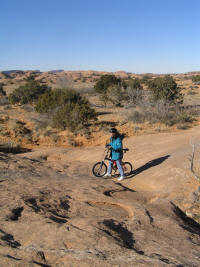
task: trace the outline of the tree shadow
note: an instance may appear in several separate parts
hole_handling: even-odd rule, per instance
[[[13,154],[17,154],[22,153],[31,152],[32,150],[27,148],[23,148],[19,146],[17,146],[13,147],[8,144],[0,144],[0,152]],[[1,157],[0,159],[2,159]]]
[[[8,159],[8,155],[3,153],[2,154],[0,150],[0,160],[2,161],[3,160],[7,160]]]
[[[108,115],[112,114],[112,112],[104,111],[101,111],[97,112],[97,114],[98,116],[103,115]]]
[[[150,168],[154,167],[161,164],[162,163],[170,157],[170,155],[168,155],[158,158],[152,160],[148,162],[144,165],[140,167],[135,170],[134,169],[131,173],[126,179],[129,179],[143,172],[144,171],[145,171]]]
[[[173,211],[180,220],[179,224],[183,229],[188,231],[193,234],[196,234],[200,236],[200,224],[194,220],[195,219],[189,217],[177,206],[172,202],[171,203]]]
[[[99,121],[93,124],[96,126],[100,126],[105,127],[105,126],[112,127],[116,127],[117,123],[112,121]]]

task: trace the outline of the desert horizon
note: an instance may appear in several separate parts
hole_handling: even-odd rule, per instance
[[[125,72],[65,71],[58,72],[14,71],[8,73],[0,72],[0,111],[1,117],[0,140],[0,190],[1,200],[0,233],[1,259],[0,266],[67,266],[68,262],[73,266],[137,266],[189,266],[198,266],[200,259],[193,257],[199,253],[199,220],[200,216],[199,189],[199,173],[198,160],[199,156],[200,88],[200,73],[191,73],[175,75],[139,75]],[[125,177],[119,182],[119,172],[113,169],[111,177],[104,177],[108,164],[107,160],[102,166],[103,153],[111,135],[109,130],[114,127],[123,137],[123,147],[130,150],[123,157]]]
[[[178,72],[180,71],[174,72],[138,72],[134,72],[123,70],[119,70],[111,71],[103,69],[104,70],[92,69],[56,69],[40,70],[40,68],[36,69],[16,69],[10,68],[12,69],[8,69],[0,70],[0,72],[4,73],[4,72],[8,73],[17,72],[22,72],[20,71],[27,72],[90,72],[109,73],[127,73],[141,75],[151,74],[160,75],[168,75],[191,74],[200,73],[200,70],[192,70],[184,72]]]
[[[200,1],[172,0],[165,1],[155,0],[94,1],[90,0],[80,1],[51,0],[45,1],[33,0],[27,1],[2,1],[0,14],[0,199],[0,267],[191,267],[200,267],[200,76],[200,38],[198,33],[200,26]]]

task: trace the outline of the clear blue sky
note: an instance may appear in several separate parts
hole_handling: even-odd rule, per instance
[[[39,69],[43,71],[56,69],[75,70],[96,70],[115,71],[122,70],[139,73],[151,72],[158,73],[186,72],[200,70],[200,0],[73,0],[2,0],[0,4],[0,70],[19,69]]]

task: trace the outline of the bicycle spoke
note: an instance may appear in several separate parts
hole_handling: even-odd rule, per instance
[[[100,174],[102,167],[101,165],[97,172],[98,176]]]

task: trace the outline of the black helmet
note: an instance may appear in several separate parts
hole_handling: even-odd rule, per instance
[[[117,129],[115,128],[111,128],[109,132],[112,133],[117,133]]]

